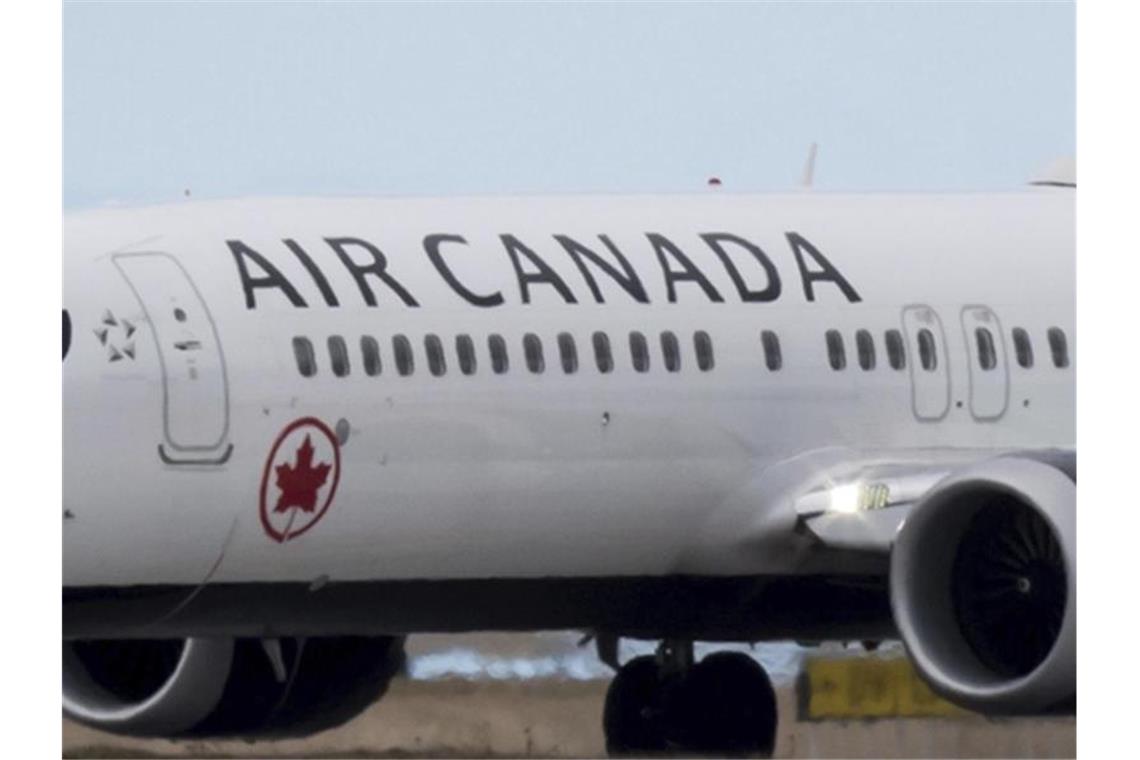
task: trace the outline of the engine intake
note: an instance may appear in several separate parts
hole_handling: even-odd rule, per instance
[[[917,668],[935,691],[963,707],[989,713],[1034,713],[1050,710],[1075,696],[1076,606],[1075,482],[1051,464],[1011,456],[983,462],[945,478],[915,507],[899,530],[891,555],[890,584],[892,612],[908,651]]]
[[[340,724],[354,717],[383,695],[391,678],[403,665],[402,638],[324,637],[274,640],[268,646],[261,639],[197,638],[193,639],[68,641],[63,646],[64,710],[67,717],[103,730],[136,736],[278,738],[308,735]]]
[[[232,662],[233,642],[228,639],[189,639],[132,641],[65,642],[63,648],[64,713],[76,720],[113,732],[146,735],[170,735],[186,730],[209,714],[219,701]]]

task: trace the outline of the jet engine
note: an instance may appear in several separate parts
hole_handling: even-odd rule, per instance
[[[1071,468],[1026,457],[1001,457],[970,466],[942,480],[914,507],[900,528],[891,554],[890,593],[894,619],[915,666],[936,692],[965,708],[993,714],[1041,713],[1076,705],[1076,574],[1075,459]]]
[[[64,712],[69,718],[106,731],[139,736],[277,738],[304,736],[347,722],[383,695],[390,680],[403,666],[403,640],[396,637],[323,637],[276,639],[190,638],[186,639],[65,641],[63,647]]]

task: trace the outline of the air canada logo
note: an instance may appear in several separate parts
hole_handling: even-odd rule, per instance
[[[267,534],[275,541],[283,543],[296,538],[314,526],[331,506],[340,477],[340,452],[336,436],[324,423],[314,417],[297,419],[287,426],[277,438],[265,463],[259,493],[261,522]]]

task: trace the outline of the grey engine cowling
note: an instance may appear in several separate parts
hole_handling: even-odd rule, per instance
[[[140,736],[278,738],[306,735],[338,725],[357,715],[383,694],[391,678],[403,665],[402,639],[387,637],[326,637],[275,640],[268,646],[260,639],[203,638],[139,640],[64,641],[63,650],[64,713],[71,719],[111,732]]]
[[[900,528],[891,554],[890,579],[891,606],[897,627],[917,669],[937,693],[966,708],[992,714],[1038,713],[1076,705],[1076,577],[1075,456],[1068,467],[1027,457],[1000,457],[964,468],[939,482],[912,510]]]

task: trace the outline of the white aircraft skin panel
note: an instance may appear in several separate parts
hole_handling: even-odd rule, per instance
[[[618,575],[793,573],[809,569],[791,532],[790,496],[822,460],[869,452],[1074,447],[1073,195],[1045,190],[1008,195],[571,197],[550,199],[254,200],[82,213],[66,220],[65,301],[75,335],[64,363],[65,473],[64,583],[69,586],[256,581],[613,576]],[[226,362],[229,423],[225,437],[196,462],[163,463],[163,381],[150,324],[109,254],[162,251],[181,263],[208,306]],[[281,543],[268,536],[259,515],[259,488],[273,442],[295,420],[308,417],[349,427],[332,504],[310,529]],[[903,308],[930,307],[943,324],[950,407],[938,422],[915,420],[911,384],[914,350],[903,372],[888,367],[883,331],[903,328]],[[984,305],[999,318],[1008,374],[1008,404],[996,419],[977,418],[962,309]],[[761,247],[780,276],[781,296],[770,303],[744,303],[723,264],[698,234],[728,232]],[[606,302],[600,305],[555,234],[565,234],[613,262],[597,235],[608,235],[640,277],[650,303],[639,303],[598,268],[589,267]],[[324,238],[360,237],[384,251],[387,270],[421,305],[412,309],[373,275],[367,278],[379,304],[366,306],[357,283]],[[256,288],[250,310],[228,240],[238,240],[270,261],[307,303],[299,309],[277,288]],[[646,232],[661,233],[681,249],[724,299],[712,304],[696,282],[677,282],[677,303],[668,302],[662,270]],[[511,234],[554,268],[578,302],[571,305],[548,283],[532,283],[526,305],[500,235]],[[808,302],[787,232],[799,233],[825,256],[862,298],[852,304],[833,282],[816,281],[814,301]],[[439,250],[458,282],[479,295],[501,293],[503,305],[482,308],[466,302],[448,285],[424,252],[424,235],[463,235]],[[106,311],[137,326],[136,357],[109,361],[108,341],[121,350],[125,334],[96,335]],[[397,376],[390,338],[399,332],[411,339],[417,369],[411,377]],[[1032,370],[1018,367],[1008,340],[1015,325],[1030,331],[1036,360]],[[641,375],[630,367],[628,331],[641,330],[649,341],[652,371]],[[295,335],[312,340],[319,371],[312,379],[299,375],[291,343]],[[521,342],[526,331],[542,338],[546,368],[540,376],[527,372]],[[448,366],[443,378],[429,373],[422,338],[431,332],[442,339]],[[317,282],[282,240],[295,240],[317,266],[340,305],[330,308]],[[478,368],[472,377],[460,374],[453,339],[462,332],[474,339]],[[1053,368],[1045,331],[1055,325],[1067,333],[1071,366]],[[729,248],[749,289],[765,288],[764,272],[747,251]],[[658,335],[673,330],[681,344],[682,372],[665,373]],[[486,340],[494,332],[506,338],[511,366],[505,375],[492,374]],[[579,370],[566,376],[559,363],[556,335],[566,330],[576,338]],[[378,378],[363,373],[360,335],[377,337],[384,369]],[[779,334],[784,368],[768,372],[758,336],[763,328]],[[597,329],[609,334],[616,368],[599,374],[590,340]],[[326,339],[344,336],[352,369],[347,377],[333,376]],[[699,372],[692,341],[696,330],[710,333],[716,369]],[[859,369],[855,333],[866,328],[875,337],[876,370]],[[823,333],[842,331],[848,368],[830,369]],[[835,452],[807,462],[795,477],[773,466],[823,449]]]

